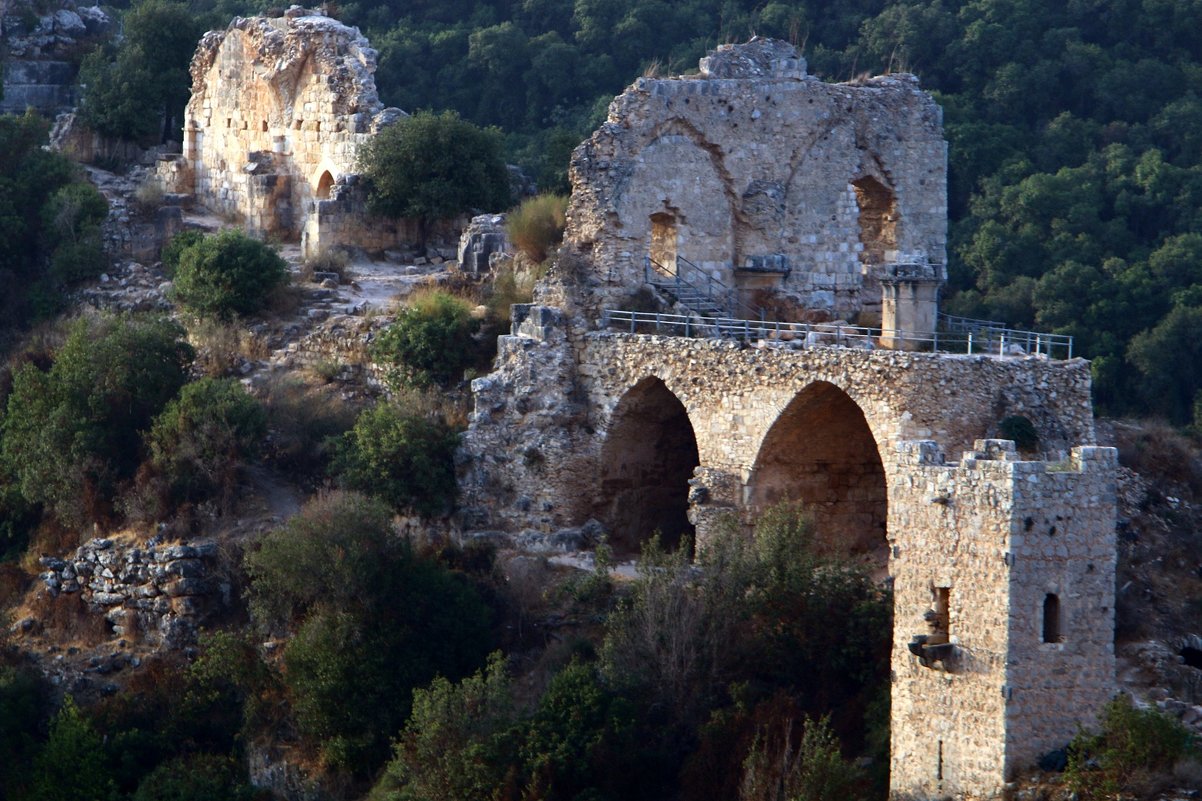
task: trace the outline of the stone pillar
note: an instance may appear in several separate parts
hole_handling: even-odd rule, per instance
[[[918,350],[931,342],[936,329],[938,309],[938,291],[943,282],[933,266],[928,264],[893,264],[886,267],[880,278],[882,290],[882,323],[881,346],[889,349]]]

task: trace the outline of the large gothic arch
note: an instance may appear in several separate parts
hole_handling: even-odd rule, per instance
[[[887,481],[885,468],[877,438],[861,406],[845,391],[829,381],[813,381],[796,392],[763,436],[744,487],[744,513],[753,520],[775,504],[798,504],[812,519],[818,544],[823,550],[869,559],[878,569],[886,566]]]
[[[598,493],[594,505],[594,516],[606,526],[614,550],[623,555],[633,554],[652,533],[659,532],[666,547],[674,548],[686,537],[692,538],[694,530],[687,516],[689,500],[689,480],[700,461],[695,433],[687,410],[675,393],[658,377],[651,376],[638,381],[621,396],[613,410],[607,435],[602,445],[598,467]]]

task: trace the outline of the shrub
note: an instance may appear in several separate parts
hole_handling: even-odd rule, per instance
[[[186,229],[177,233],[163,246],[160,257],[164,271],[168,277],[173,277],[178,269],[181,256],[184,251],[202,241],[205,237],[201,232],[195,229]]]
[[[400,377],[419,384],[432,382],[446,384],[460,377],[464,369],[474,362],[478,347],[473,337],[480,323],[473,318],[469,304],[462,299],[445,292],[435,290],[415,296],[406,307],[400,311],[392,325],[384,331],[373,345],[372,356],[378,361],[393,365],[399,370]]]
[[[269,433],[265,457],[282,470],[306,479],[324,478],[331,458],[342,435],[353,426],[356,418],[355,407],[342,401],[338,394],[325,387],[314,388],[295,378],[275,379],[267,385],[265,401]]]
[[[459,436],[440,421],[388,403],[382,403],[361,413],[352,430],[343,435],[336,449],[332,469],[342,486],[379,497],[396,509],[413,509],[427,516],[449,511],[455,496],[454,455]]]
[[[794,742],[792,720],[784,722],[783,730],[775,737],[769,737],[766,731],[759,732],[743,765],[744,772],[738,801],[775,801],[783,797],[791,801],[837,801],[858,796],[855,790],[860,777],[856,768],[843,759],[838,742],[825,717],[816,721],[806,718],[803,722],[803,733],[799,742]]]
[[[1171,772],[1176,763],[1196,751],[1192,736],[1180,722],[1155,709],[1137,709],[1129,696],[1119,695],[1103,710],[1101,731],[1094,735],[1082,732],[1069,744],[1065,783],[1084,801],[1100,801],[1113,798],[1150,797],[1171,779]]]
[[[549,252],[561,242],[566,222],[565,216],[569,199],[565,195],[543,194],[525,200],[507,215],[506,226],[509,237],[515,246],[531,259],[541,263],[547,258]]]
[[[48,740],[34,759],[32,771],[33,777],[28,797],[34,801],[58,801],[69,798],[106,801],[117,797],[113,773],[106,756],[102,738],[68,695],[52,722]]]
[[[225,506],[232,501],[237,485],[238,468],[247,459],[254,455],[266,431],[266,415],[261,405],[244,390],[240,383],[231,379],[204,378],[183,387],[178,397],[172,400],[154,421],[149,436],[152,463],[164,476],[172,503],[195,502],[217,496]]]
[[[1013,440],[1018,450],[1025,453],[1033,452],[1038,448],[1040,439],[1034,424],[1026,417],[1019,415],[1012,415],[1001,420],[998,427],[1000,438]]]
[[[486,668],[455,684],[440,676],[427,688],[414,690],[413,711],[394,747],[394,755],[369,796],[367,801],[399,801],[414,797],[434,801],[455,801],[492,798],[494,790],[502,785],[512,749],[510,730],[518,716],[512,700],[512,688],[500,653],[493,653]]]
[[[243,780],[241,766],[229,756],[208,754],[191,754],[173,759],[158,766],[144,778],[133,795],[132,801],[212,801],[219,798],[225,801],[250,801],[257,797],[257,791]]]
[[[307,281],[312,281],[316,272],[326,272],[336,274],[340,283],[346,283],[350,275],[349,267],[350,259],[348,253],[344,250],[332,248],[325,248],[315,255],[305,260],[302,266],[301,279]]]
[[[455,680],[478,668],[488,651],[490,612],[470,585],[435,562],[421,558],[393,531],[387,506],[355,493],[333,493],[311,502],[282,528],[265,536],[258,551],[247,556],[252,614],[263,628],[296,632],[284,651],[285,677],[301,733],[319,748],[328,765],[366,775],[379,767],[387,755],[389,739],[397,733],[409,713],[412,690],[441,674]]]
[[[174,281],[174,298],[199,316],[229,319],[236,314],[249,314],[264,308],[271,292],[287,283],[289,275],[287,264],[271,247],[238,231],[228,230],[185,247],[181,251]]]
[[[0,664],[0,787],[12,789],[22,786],[29,759],[36,751],[35,734],[44,722],[44,711],[48,698],[48,687],[34,671]]]
[[[122,482],[133,476],[141,457],[141,434],[184,383],[193,351],[182,339],[182,328],[161,318],[103,317],[77,320],[47,372],[28,362],[15,371],[0,443],[0,458],[27,501],[44,505],[67,523],[77,524],[103,516]]]
[[[418,219],[421,244],[424,248],[429,224],[434,220],[451,218],[473,209],[501,209],[509,203],[509,178],[503,159],[500,132],[495,129],[482,129],[449,111],[438,115],[422,112],[400,119],[371,138],[359,151],[359,170],[367,180],[370,208],[376,214],[393,217],[405,217]]]

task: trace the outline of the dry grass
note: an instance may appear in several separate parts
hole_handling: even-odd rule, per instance
[[[323,249],[316,255],[305,260],[300,271],[300,280],[307,282],[312,282],[316,272],[326,272],[338,274],[339,283],[346,283],[351,279],[350,258],[346,251],[335,249]]]
[[[1168,492],[1187,492],[1195,498],[1202,496],[1202,451],[1195,440],[1166,423],[1146,420],[1125,420],[1113,422],[1114,437],[1121,464],[1134,470],[1153,484],[1161,486]]]
[[[44,631],[52,632],[56,644],[63,648],[71,647],[88,648],[94,647],[112,638],[111,631],[103,613],[91,611],[78,593],[61,593],[52,598],[45,590],[34,594],[17,612],[19,617],[33,617]]]
[[[198,319],[188,323],[188,339],[197,352],[196,365],[206,376],[221,377],[230,375],[245,361],[254,361],[266,358],[269,354],[267,347],[260,339],[236,322],[224,322],[217,320]]]
[[[566,223],[567,197],[562,195],[545,194],[523,200],[520,206],[509,213],[506,220],[506,229],[513,245],[535,262],[544,262],[551,250],[561,242]]]

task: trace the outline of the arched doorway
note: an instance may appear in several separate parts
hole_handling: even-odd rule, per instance
[[[316,192],[316,197],[320,200],[325,200],[330,198],[332,188],[334,184],[334,178],[328,170],[323,172],[318,181]]]
[[[769,430],[761,446],[747,488],[748,509],[756,516],[774,505],[797,502],[812,519],[817,546],[824,552],[848,555],[864,561],[883,574],[888,556],[886,539],[887,491],[883,466],[874,437],[860,408],[843,390],[827,382],[814,382],[796,395]]]
[[[659,531],[665,547],[675,549],[683,536],[693,536],[693,527],[687,519],[689,480],[700,460],[692,426],[683,403],[657,378],[646,378],[628,390],[617,405],[602,449],[599,480],[600,494],[595,507],[595,516],[605,525],[614,551],[622,557],[637,554],[642,543],[655,531]]]

